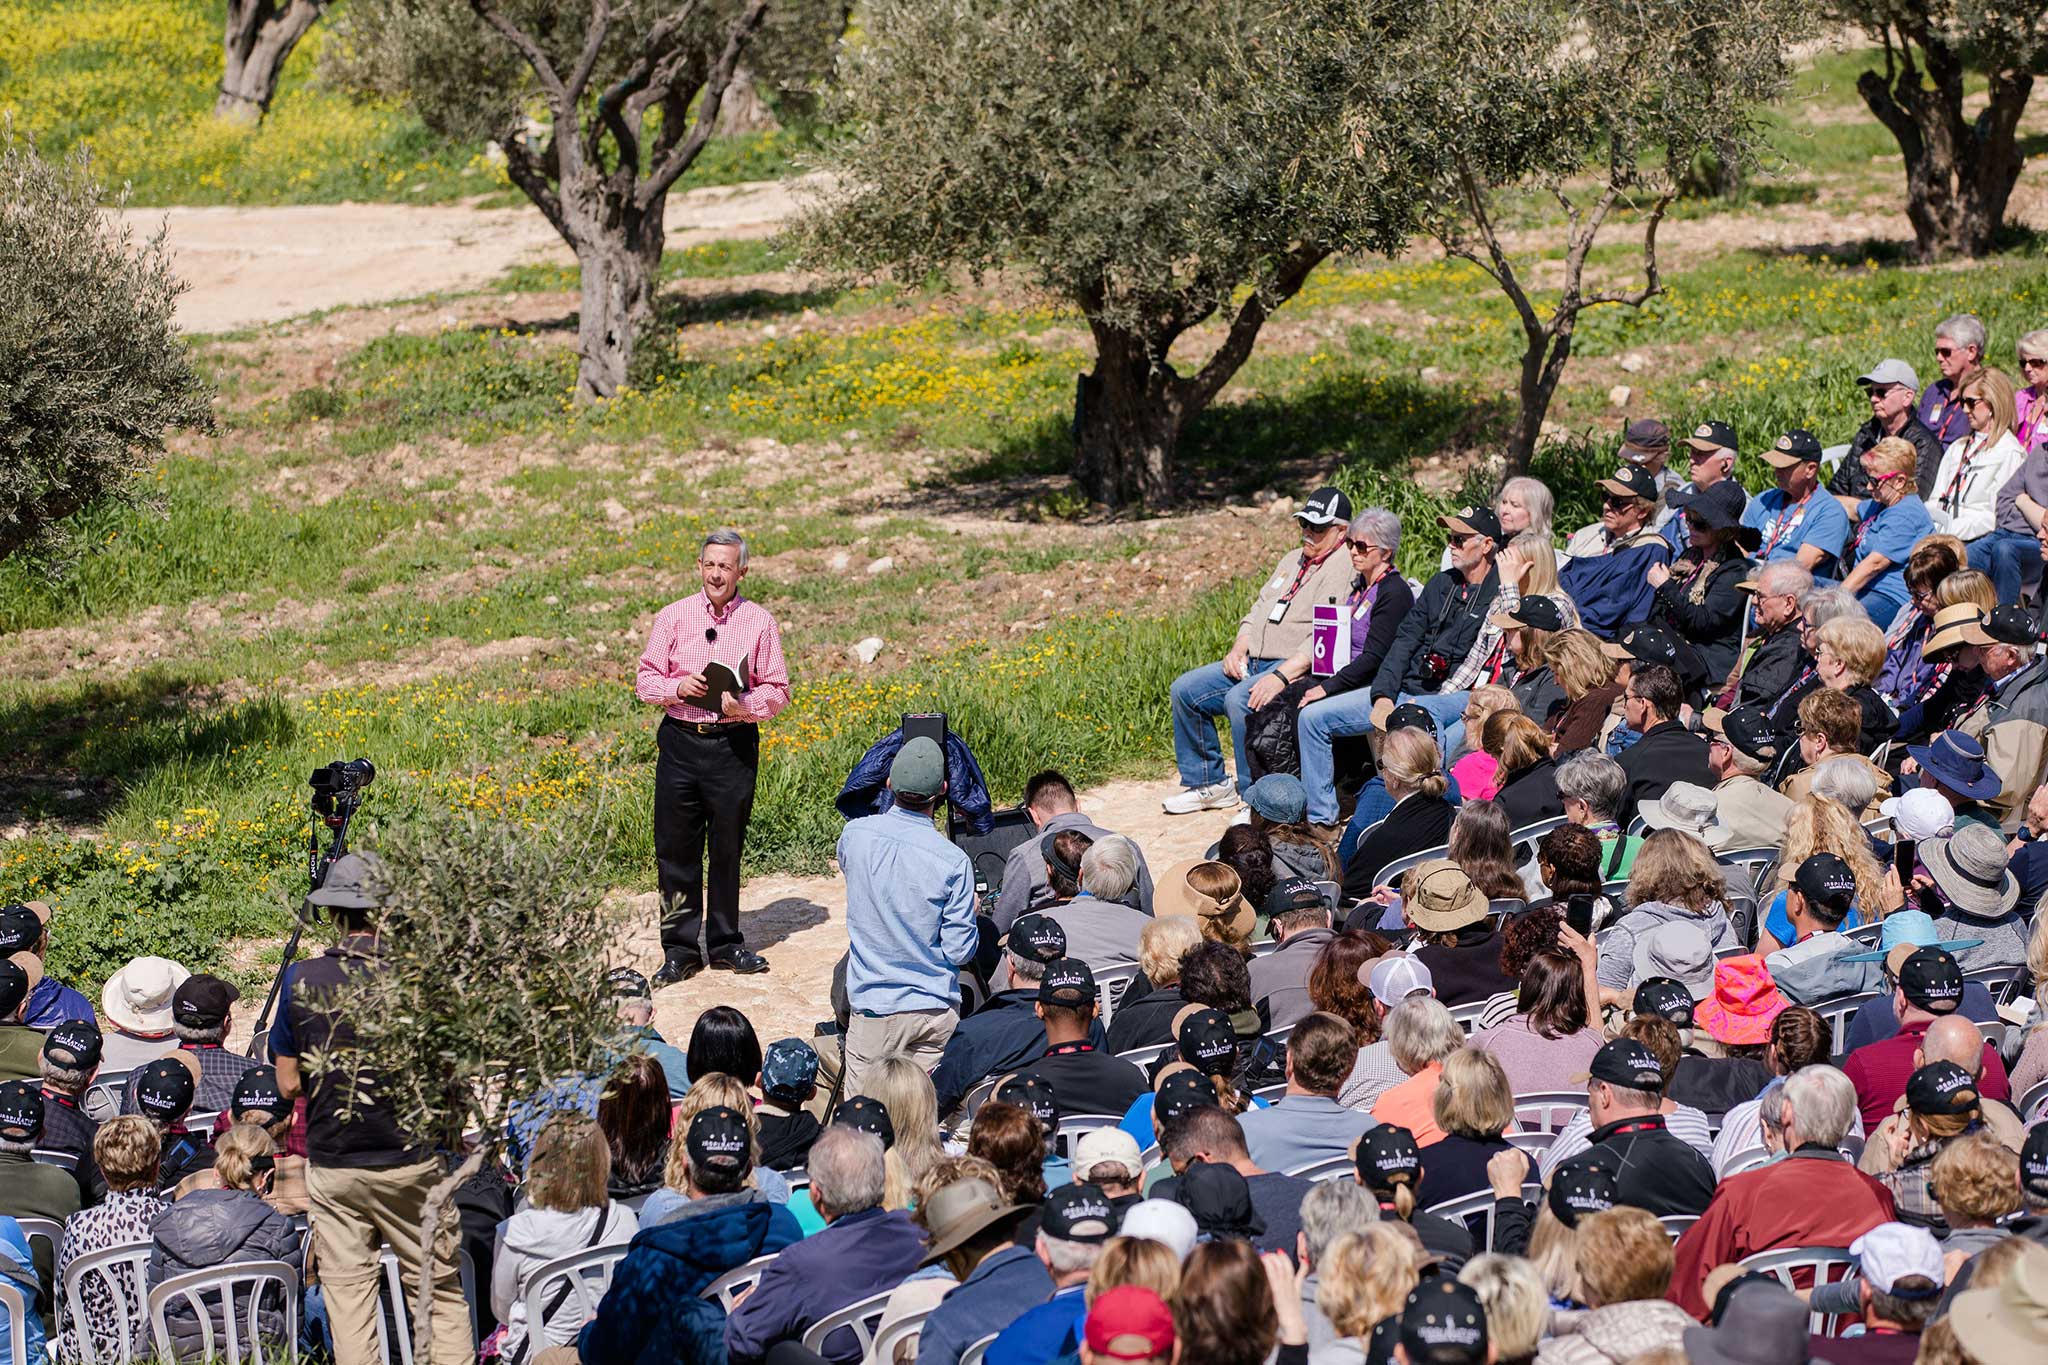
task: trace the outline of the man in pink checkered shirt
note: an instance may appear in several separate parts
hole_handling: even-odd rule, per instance
[[[747,546],[737,530],[717,530],[706,536],[697,562],[704,590],[666,606],[657,616],[636,675],[639,700],[662,707],[655,786],[654,827],[665,961],[652,980],[658,986],[688,979],[706,967],[748,974],[768,971],[768,962],[745,946],[738,922],[741,851],[753,801],[759,757],[759,723],[774,717],[790,700],[790,686],[777,623],[764,607],[738,594],[747,570]],[[747,684],[742,692],[723,696],[716,711],[701,705],[710,689],[704,671],[713,660],[737,669]]]

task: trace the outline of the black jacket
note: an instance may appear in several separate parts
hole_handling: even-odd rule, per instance
[[[1381,580],[1377,589],[1363,649],[1352,660],[1323,682],[1326,694],[1332,696],[1357,689],[1373,682],[1395,640],[1402,622],[1412,613],[1414,595],[1406,580],[1397,572],[1389,571]]]
[[[998,993],[957,1026],[932,1074],[940,1117],[950,1114],[974,1086],[987,1077],[1021,1069],[1046,1055],[1046,1035],[1043,1021],[1036,1014],[1037,986]],[[1098,1045],[1103,1042],[1099,1023],[1092,1026],[1091,1037]]]
[[[1952,669],[1940,685],[1921,702],[1906,708],[1898,718],[1898,736],[1913,742],[1924,742],[1935,733],[1952,727],[1955,721],[1976,707],[1990,693],[1992,685],[1987,675],[1978,669],[1966,670],[1959,667]]]
[[[1769,784],[1775,786],[1805,766],[1797,742],[1798,710],[1805,697],[1822,687],[1817,674],[1803,669],[1801,676],[1767,715],[1779,738],[1780,757],[1768,775]],[[1892,739],[1899,731],[1899,717],[1877,691],[1868,684],[1859,684],[1847,690],[1847,694],[1858,702],[1861,713],[1860,751],[1867,756]]]
[[[1504,973],[1500,964],[1503,936],[1488,920],[1459,931],[1457,945],[1451,948],[1428,943],[1415,949],[1412,955],[1429,969],[1436,998],[1447,1007],[1478,1003],[1504,991],[1516,989],[1519,980]]]
[[[785,1171],[803,1168],[806,1164],[810,1148],[822,1131],[820,1121],[806,1110],[799,1109],[790,1114],[781,1115],[758,1111],[758,1130],[762,1165],[772,1170]]]
[[[1490,568],[1486,579],[1474,586],[1453,569],[1441,572],[1427,583],[1415,607],[1401,619],[1395,639],[1373,681],[1374,696],[1393,697],[1401,693],[1435,693],[1445,678],[1431,676],[1427,656],[1438,653],[1453,670],[1468,654],[1498,593],[1498,574]]]
[[[1635,744],[1622,752],[1618,761],[1630,780],[1630,804],[1622,819],[1624,828],[1642,802],[1659,799],[1674,783],[1687,782],[1712,790],[1717,784],[1708,763],[1708,749],[1705,740],[1671,720],[1652,725]]]
[[[1755,1098],[1773,1077],[1766,1063],[1753,1058],[1711,1058],[1689,1054],[1681,1059],[1666,1090],[1667,1099],[1694,1107],[1716,1120],[1735,1106]]]
[[[1088,1043],[1073,1043],[1042,1050],[1043,1056],[1018,1074],[1041,1077],[1053,1086],[1053,1096],[1062,1117],[1074,1114],[1123,1114],[1148,1087],[1146,1076],[1136,1066]]]
[[[1551,718],[1565,707],[1569,700],[1561,684],[1546,664],[1519,676],[1510,689],[1515,697],[1521,711],[1539,724],[1547,726]]]
[[[1873,416],[1854,435],[1850,447],[1827,486],[1828,492],[1866,499],[1874,495],[1873,485],[1863,465],[1863,456],[1885,435],[1877,418]],[[1913,413],[1909,413],[1904,427],[1899,435],[1915,447],[1917,458],[1916,479],[1919,495],[1924,499],[1933,496],[1935,481],[1944,452],[1942,443]]]
[[[1736,587],[1756,570],[1754,562],[1737,552],[1723,559],[1689,585],[1686,580],[1698,561],[1697,551],[1689,551],[1670,567],[1672,576],[1655,591],[1656,611],[1666,625],[1698,650],[1711,687],[1724,680],[1735,662],[1743,617],[1750,598]]]
[[[1770,705],[1793,684],[1806,662],[1802,653],[1797,624],[1787,624],[1757,642],[1738,686],[1736,705]]]
[[[1180,1009],[1188,1003],[1176,984],[1153,989],[1135,1001],[1126,998],[1117,1008],[1107,1034],[1108,1049],[1113,1053],[1121,1053],[1136,1048],[1156,1045],[1172,1041],[1172,1020]]]
[[[1561,1164],[1603,1163],[1616,1174],[1620,1203],[1642,1208],[1656,1216],[1702,1214],[1713,1197],[1716,1181],[1711,1163],[1701,1153],[1669,1132],[1663,1115],[1655,1114],[1619,1120],[1595,1129],[1590,1135],[1592,1147]]]
[[[1385,818],[1362,834],[1343,870],[1342,893],[1347,900],[1358,900],[1370,894],[1384,865],[1403,857],[1445,844],[1456,810],[1446,799],[1418,794],[1402,799]]]
[[[1518,829],[1538,821],[1562,816],[1563,810],[1556,782],[1556,765],[1552,758],[1546,755],[1509,775],[1494,798],[1506,809],[1511,829]]]

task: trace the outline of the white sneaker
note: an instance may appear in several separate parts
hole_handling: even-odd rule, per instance
[[[1168,814],[1181,815],[1234,807],[1240,802],[1233,781],[1225,780],[1202,787],[1185,789],[1180,793],[1163,801],[1162,808]]]

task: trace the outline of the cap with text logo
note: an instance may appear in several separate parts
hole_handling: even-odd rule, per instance
[[[1905,1099],[1911,1112],[1925,1116],[1959,1116],[1972,1113],[1979,1108],[1980,1092],[1976,1081],[1961,1065],[1945,1060],[1936,1060],[1917,1068],[1909,1077],[1905,1090]]]
[[[1375,1193],[1389,1192],[1399,1185],[1414,1186],[1419,1183],[1422,1167],[1420,1151],[1410,1130],[1396,1125],[1382,1123],[1366,1131],[1358,1140],[1354,1155],[1354,1164],[1359,1180]]]
[[[2031,1206],[2048,1206],[2048,1123],[2035,1123],[2028,1131],[2020,1153],[2020,1177],[2022,1190]]]
[[[27,967],[9,957],[0,958],[0,1020],[6,1020],[14,1016],[28,996],[33,985]],[[26,960],[33,961],[29,954],[19,954]]]
[[[10,1081],[0,1085],[0,1138],[15,1143],[33,1143],[42,1134],[45,1118],[45,1102],[38,1085],[27,1081]]]
[[[801,1102],[809,1097],[816,1083],[820,1062],[818,1053],[807,1041],[795,1037],[776,1040],[764,1051],[761,1072],[764,1093],[771,1098],[789,1099]]]
[[[1497,629],[1526,628],[1555,632],[1565,629],[1567,624],[1562,610],[1552,598],[1532,592],[1523,596],[1515,609],[1494,612],[1488,619],[1487,624]]]
[[[190,1066],[177,1056],[157,1058],[143,1066],[136,1085],[135,1104],[143,1116],[158,1124],[168,1124],[180,1120],[190,1111],[196,1095],[196,1078]]]
[[[738,1111],[726,1106],[713,1106],[700,1112],[690,1121],[685,1140],[686,1151],[692,1165],[699,1170],[726,1175],[739,1175],[752,1167],[750,1137],[744,1117]]]
[[[1679,657],[1676,641],[1666,630],[1653,625],[1639,625],[1624,631],[1617,640],[1602,642],[1602,652],[1611,659],[1646,664],[1659,664],[1677,670]]]
[[[1155,1291],[1136,1284],[1124,1284],[1104,1291],[1088,1306],[1083,1335],[1091,1356],[1124,1361],[1138,1361],[1169,1358],[1177,1341],[1172,1311]]]
[[[1057,1123],[1060,1114],[1054,1085],[1044,1077],[1035,1075],[1013,1075],[999,1084],[992,1095],[995,1100],[1022,1108],[1036,1117],[1049,1135]]]
[[[11,904],[0,909],[0,957],[11,956],[18,952],[33,951],[41,941],[45,927],[44,921],[25,905]]]
[[[632,967],[619,967],[606,973],[604,980],[608,993],[615,999],[651,999],[652,991],[648,978],[642,973]]]
[[[1066,956],[1067,937],[1063,928],[1057,921],[1043,914],[1031,913],[1020,916],[1013,924],[1008,937],[1008,952],[1028,962],[1050,964]]]
[[[1237,1064],[1238,1046],[1235,1031],[1228,1015],[1214,1008],[1194,1006],[1182,1011],[1182,1016],[1176,1020],[1175,1039],[1179,1056],[1205,1076],[1234,1073]]]
[[[1730,424],[1718,421],[1706,421],[1695,426],[1685,443],[1695,451],[1706,452],[1726,450],[1734,454],[1738,449],[1737,439]]]
[[[1458,535],[1480,535],[1498,545],[1506,539],[1497,517],[1491,509],[1478,506],[1465,506],[1452,513],[1438,517],[1439,526]]]
[[[1794,874],[1794,885],[1809,903],[1822,907],[1826,919],[1837,920],[1845,918],[1853,905],[1857,889],[1852,871],[1842,859],[1833,854],[1823,852],[1812,855],[1801,863]]]
[[[1067,1184],[1050,1191],[1043,1201],[1040,1227],[1048,1236],[1076,1242],[1099,1243],[1114,1235],[1119,1223],[1118,1211],[1099,1187],[1086,1184]]]
[[[2041,642],[2041,632],[2032,612],[2023,607],[2007,605],[1997,607],[1987,614],[1970,621],[1953,633],[1957,642],[1976,645],[2006,644],[2029,649]]]
[[[1599,488],[1604,492],[1619,497],[1631,497],[1650,502],[1658,501],[1660,495],[1655,476],[1638,464],[1622,464],[1611,475],[1598,481]]]
[[[893,1146],[895,1139],[893,1124],[887,1111],[880,1101],[866,1096],[855,1096],[841,1102],[833,1112],[831,1122],[872,1134],[880,1140],[885,1150]]]
[[[1583,1153],[1560,1164],[1553,1175],[1547,1199],[1548,1207],[1567,1227],[1575,1227],[1580,1218],[1612,1208],[1620,1201],[1617,1177],[1606,1161],[1591,1159],[1591,1153]]]
[[[1900,965],[1896,974],[1898,985],[1908,1004],[1934,1014],[1951,1014],[1959,1008],[1964,990],[1963,974],[1955,958],[1941,947],[1927,946],[1915,949]]]
[[[1670,976],[1654,976],[1642,980],[1637,986],[1632,1002],[1632,1012],[1637,1015],[1654,1015],[1665,1019],[1678,1028],[1691,1028],[1694,1024],[1695,1002],[1686,984]]]
[[[1270,918],[1300,910],[1319,909],[1327,910],[1331,908],[1330,899],[1316,881],[1307,878],[1291,877],[1280,880],[1268,895],[1263,906],[1264,913]]]
[[[1777,734],[1769,719],[1767,711],[1762,706],[1743,706],[1731,710],[1709,709],[1701,715],[1701,728],[1723,737],[1733,749],[1753,759],[1767,762],[1775,760],[1780,752]]]
[[[1399,1343],[1410,1365],[1485,1365],[1489,1358],[1489,1339],[1485,1308],[1476,1291],[1459,1280],[1438,1276],[1424,1280],[1410,1294],[1400,1316]]]
[[[42,1048],[42,1056],[58,1067],[76,1071],[88,1071],[98,1066],[103,1056],[104,1038],[96,1023],[85,1020],[68,1020],[54,1027],[45,1037]]]
[[[1596,1080],[1634,1090],[1662,1093],[1667,1081],[1660,1060],[1643,1043],[1631,1038],[1618,1038],[1603,1044],[1595,1054],[1587,1072],[1577,1080]]]
[[[1620,452],[1625,459],[1636,462],[1645,462],[1668,453],[1671,439],[1669,430],[1664,423],[1655,419],[1644,418],[1631,422],[1625,430]]]
[[[1858,386],[1869,387],[1899,385],[1917,392],[1920,386],[1916,372],[1910,364],[1902,359],[1886,358],[1856,380]]]
[[[260,1065],[246,1070],[236,1082],[230,1101],[230,1114],[237,1120],[252,1112],[260,1112],[274,1120],[293,1107],[282,1096],[275,1068],[269,1065]]]
[[[1097,989],[1092,970],[1085,961],[1073,958],[1060,958],[1048,964],[1039,985],[1037,999],[1040,1004],[1070,1009],[1079,1009],[1093,1004],[1097,998]]]
[[[1803,429],[1793,429],[1780,436],[1764,453],[1764,458],[1776,468],[1791,468],[1800,463],[1819,463],[1822,458],[1822,448],[1818,439],[1814,434]]]
[[[177,1024],[190,1028],[206,1029],[215,1028],[226,1021],[232,1004],[239,999],[239,991],[231,984],[215,976],[201,973],[190,976],[177,989],[172,998],[172,1013]]]
[[[1340,490],[1332,486],[1325,486],[1313,492],[1295,514],[1296,520],[1315,526],[1327,526],[1339,523],[1348,523],[1353,517],[1352,505],[1348,497]]]
[[[1212,1083],[1189,1066],[1183,1066],[1162,1074],[1157,1084],[1153,1109],[1155,1118],[1162,1122],[1171,1122],[1198,1108],[1217,1105],[1218,1097]]]

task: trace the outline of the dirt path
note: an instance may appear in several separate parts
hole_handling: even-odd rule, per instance
[[[116,216],[143,237],[167,222],[170,248],[178,271],[190,287],[177,306],[185,330],[202,334],[273,322],[320,309],[358,305],[480,287],[517,264],[574,259],[536,209],[349,204],[259,208],[215,207],[128,210]],[[795,209],[794,181],[711,187],[670,196],[667,241],[672,246],[771,234]]]
[[[834,877],[762,877],[743,884],[741,924],[749,945],[769,959],[771,972],[746,978],[712,971],[656,993],[656,1025],[665,1038],[684,1047],[697,1015],[713,1005],[731,1004],[748,1014],[764,1043],[785,1036],[811,1037],[814,1023],[830,1017],[830,987],[834,965],[847,946],[844,882]],[[1081,794],[1081,808],[1104,826],[1136,840],[1155,875],[1177,861],[1198,856],[1218,837],[1230,817],[1227,811],[1175,818],[1162,813],[1160,801],[1180,788],[1177,780],[1113,782]],[[655,894],[633,897],[633,920],[639,927],[630,942],[632,963],[651,973],[662,961],[654,923]]]

